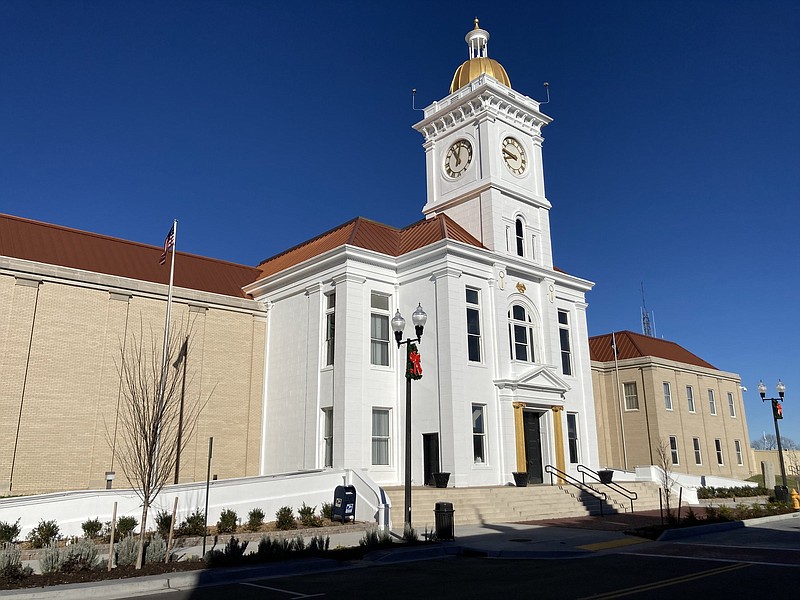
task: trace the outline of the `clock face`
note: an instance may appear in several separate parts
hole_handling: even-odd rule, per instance
[[[525,171],[527,167],[527,158],[524,148],[521,143],[515,139],[507,136],[503,141],[502,146],[502,154],[504,162],[510,171],[516,175],[522,175]]]
[[[467,140],[461,139],[453,143],[448,150],[444,162],[444,169],[446,174],[452,178],[456,178],[460,176],[465,172],[471,161],[472,157],[472,146]]]

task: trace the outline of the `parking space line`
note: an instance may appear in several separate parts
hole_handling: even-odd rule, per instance
[[[315,594],[305,594],[298,592],[257,584],[249,582],[242,582],[241,585],[245,585],[271,591],[292,595],[292,600],[325,596],[325,593]]]

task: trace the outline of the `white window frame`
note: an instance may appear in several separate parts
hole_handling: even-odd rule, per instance
[[[668,411],[673,411],[673,407],[671,395],[671,387],[669,382],[663,382],[663,388],[665,408]]]
[[[479,363],[483,363],[483,356],[481,327],[482,319],[480,301],[480,289],[468,287],[465,290],[466,313],[467,323],[467,358],[468,362]],[[477,332],[470,331],[470,316],[471,312],[475,313]],[[478,357],[476,359],[471,356],[471,341],[477,340],[477,349]],[[469,299],[472,293],[475,297],[474,303]]]
[[[323,442],[322,446],[323,450],[323,467],[333,467],[333,407],[322,408],[323,418]]]
[[[740,440],[734,440],[734,445],[737,461],[737,466],[743,466],[743,457]]]
[[[719,466],[724,466],[724,459],[722,446],[721,439],[717,438],[714,440],[715,444],[715,449],[717,461]]]
[[[736,414],[735,401],[734,394],[731,392],[727,392],[728,403],[729,409],[729,413],[731,418],[736,418]]]
[[[626,411],[636,411],[640,410],[638,396],[638,390],[636,382],[623,382],[623,393]],[[633,394],[629,393],[629,386],[632,386]]]
[[[700,437],[693,437],[693,449],[695,457],[695,465],[703,465],[702,458],[702,452],[700,442]]]
[[[686,386],[687,400],[688,408],[690,413],[696,413],[696,408],[695,403],[693,395],[693,390],[692,386]]]
[[[717,412],[715,396],[713,389],[708,389],[708,396],[710,413],[712,416],[716,416]]]
[[[569,311],[560,309],[557,311],[559,328],[559,339],[560,351],[562,374],[569,376],[573,376],[574,372],[572,361],[572,350],[569,316]]]
[[[525,257],[525,223],[521,217],[516,217],[514,224],[514,244],[515,254],[520,257]]]
[[[578,413],[567,413],[567,428],[568,450],[568,459],[570,464],[576,464],[580,462],[580,445],[579,430]]]
[[[676,466],[680,465],[679,458],[678,445],[677,436],[669,436],[670,456],[672,463],[672,465]]]
[[[390,320],[389,305],[390,295],[372,291],[370,295],[370,363],[372,366],[387,367],[391,366],[390,337]],[[385,337],[381,336],[382,332],[378,331],[376,337],[376,332],[373,326],[376,319],[379,319],[382,324],[381,329],[385,329]],[[381,306],[376,306],[376,299],[386,300],[386,309]],[[376,358],[376,349],[378,353]],[[380,359],[384,358],[385,362]]]
[[[486,406],[481,404],[472,404],[472,411],[471,416],[472,424],[473,446],[473,462],[477,465],[482,465],[488,462],[487,456],[486,429]],[[478,415],[476,418],[476,411]]]
[[[373,407],[372,411],[371,434],[371,466],[384,467],[391,466],[392,462],[391,441],[391,409]],[[376,432],[376,414],[386,415],[386,432],[385,434],[380,431]],[[381,448],[385,448],[386,462],[376,462],[381,459],[378,453],[376,456],[376,449],[379,453]]]
[[[535,330],[531,315],[526,307],[519,303],[510,305],[508,312],[509,336],[511,357],[512,361],[532,363],[536,363],[536,355]],[[517,342],[516,333],[525,333],[525,343]],[[519,353],[516,351],[523,346],[527,354],[527,358],[519,358]],[[514,314],[517,308],[522,311],[523,319],[518,319]]]
[[[334,291],[325,295],[325,309],[323,322],[324,326],[323,336],[324,338],[323,352],[324,358],[324,366],[329,367],[334,365],[335,357],[335,311],[336,295]]]

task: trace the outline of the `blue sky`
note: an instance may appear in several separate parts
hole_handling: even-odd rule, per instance
[[[160,245],[173,217],[179,219],[179,250],[251,265],[358,215],[399,227],[418,221],[425,198],[424,151],[412,125],[421,115],[412,110],[410,90],[416,87],[418,107],[446,96],[453,71],[468,57],[464,36],[477,15],[490,34],[489,55],[505,65],[515,89],[541,101],[544,81],[550,84],[551,102],[543,108],[556,120],[544,130],[545,181],[549,198],[555,262],[562,269],[597,283],[588,297],[590,335],[625,329],[640,331],[641,283],[659,336],[679,343],[719,368],[741,374],[751,438],[774,431],[769,407],[758,400],[756,386],[763,377],[772,396],[779,376],[788,385],[782,433],[800,442],[800,348],[798,231],[800,183],[800,34],[800,3],[793,1],[545,1],[516,3],[372,2],[138,1],[0,0],[0,212]]]

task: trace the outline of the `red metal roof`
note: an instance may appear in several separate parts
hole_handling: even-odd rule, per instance
[[[158,264],[164,248],[152,246],[12,216],[0,214],[0,255],[54,265],[168,285],[170,266]],[[242,298],[249,298],[241,288],[261,275],[259,269],[190,254],[178,252],[175,258],[174,286]]]
[[[695,355],[676,343],[628,331],[618,331],[613,334],[617,349],[617,358],[621,360],[651,356],[712,369],[717,368]],[[614,360],[614,351],[612,345],[612,333],[588,338],[591,361],[606,362]]]
[[[360,217],[354,219],[268,259],[259,264],[262,279],[272,275],[345,244],[355,246],[396,257],[444,239],[451,239],[481,248],[482,244],[447,215],[441,214],[432,218],[419,221],[402,229],[398,229]]]

